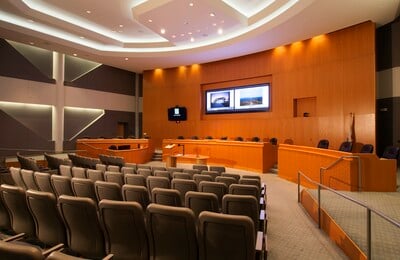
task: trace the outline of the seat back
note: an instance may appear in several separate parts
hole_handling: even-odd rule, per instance
[[[27,189],[38,190],[39,190],[39,188],[34,178],[34,172],[31,170],[21,169],[21,173],[20,171],[21,177],[27,188]]]
[[[122,198],[121,187],[119,184],[111,182],[100,181],[96,181],[95,184],[95,189],[97,200],[100,201],[103,199],[122,201]]]
[[[220,173],[221,175],[221,173],[226,171],[226,168],[224,166],[220,166],[210,165],[209,167],[209,171],[216,171]]]
[[[119,172],[107,171],[104,174],[105,181],[107,182],[111,182],[116,183],[121,186],[124,185],[124,178],[123,174]]]
[[[153,173],[154,176],[163,177],[170,179],[171,179],[171,176],[169,172],[165,170],[166,171],[160,170],[154,170]]]
[[[150,200],[148,191],[146,187],[126,184],[122,186],[122,192],[123,200],[126,201],[131,201],[138,202],[142,207],[144,211],[150,203]]]
[[[35,171],[40,171],[40,169],[38,165],[37,164],[36,160],[33,159],[28,157],[23,156],[18,153],[17,154],[17,158],[20,164],[21,168],[21,169],[25,169]]]
[[[34,178],[37,185],[40,191],[54,193],[54,191],[51,185],[51,175],[48,173],[39,172],[35,172],[34,174]]]
[[[104,181],[104,174],[101,170],[93,169],[87,169],[86,173],[87,179],[89,179],[93,181],[93,182],[98,181]]]
[[[116,165],[108,165],[107,167],[107,171],[112,172],[120,172],[120,166]]]
[[[364,144],[361,148],[360,153],[373,153],[374,147],[372,144]]]
[[[226,214],[237,215],[242,215],[250,217],[254,223],[255,233],[257,233],[259,226],[259,217],[260,215],[259,204],[257,200],[254,196],[248,195],[239,195],[227,194],[223,197],[222,208],[222,213]]]
[[[204,182],[200,182],[198,189],[200,192],[204,192],[213,193],[216,195],[217,195],[219,206],[220,209],[222,205],[222,199],[223,197],[228,191],[227,185],[224,183],[214,182],[202,181]]]
[[[142,175],[138,174],[130,174],[128,173],[124,175],[124,180],[125,184],[127,184],[141,186],[147,187],[146,184],[146,177]]]
[[[26,193],[26,198],[28,206],[34,220],[35,224],[36,232],[36,236],[40,241],[49,246],[54,246],[61,243],[66,244],[66,236],[65,227],[57,208],[57,200],[53,193],[39,191],[29,190]]]
[[[255,260],[255,231],[253,222],[248,216],[242,216],[222,214],[211,212],[202,212],[199,216],[199,225],[198,234],[200,259],[226,259]]]
[[[0,191],[0,230],[9,230],[11,229],[11,225],[9,213],[5,205],[1,195],[1,188]]]
[[[154,176],[154,172],[157,171],[166,171],[167,170],[166,167],[162,166],[152,166],[151,169],[153,173]]]
[[[150,248],[150,254],[153,259],[198,259],[198,250],[196,234],[195,217],[193,213],[190,209],[182,207],[173,207],[151,203],[148,207],[146,211],[147,226]]]
[[[221,176],[224,177],[231,177],[235,178],[237,182],[238,182],[241,177],[241,176],[240,174],[228,173],[225,172],[221,173]]]
[[[193,180],[182,179],[178,179],[174,178],[171,182],[171,188],[176,190],[180,192],[181,197],[181,201],[184,202],[185,200],[185,196],[188,191],[197,191],[197,185],[195,181]]]
[[[197,218],[202,211],[206,211],[219,212],[218,198],[216,194],[210,193],[192,191],[188,191],[185,196],[185,207],[190,208],[194,213]]]
[[[225,183],[227,186],[229,188],[231,184],[236,184],[238,183],[236,179],[232,177],[218,176],[217,176],[215,180],[217,182]]]
[[[78,167],[74,166],[71,169],[72,177],[79,178],[86,178],[86,169],[82,167]]]
[[[93,181],[89,179],[76,178],[72,178],[71,180],[71,184],[74,195],[78,197],[84,197],[92,199],[96,204],[98,203]]]
[[[190,173],[180,172],[174,172],[172,175],[173,179],[181,179],[192,180],[192,175]]]
[[[68,247],[73,251],[84,257],[95,259],[101,258],[105,256],[105,241],[98,217],[97,212],[97,208],[92,199],[62,195],[58,198],[58,207],[66,227]]]
[[[186,173],[190,174],[191,178],[193,179],[194,174],[199,174],[202,172],[198,169],[183,169],[182,172],[184,173]]]
[[[146,178],[147,186],[149,192],[149,196],[151,197],[151,193],[154,188],[166,188],[166,189],[170,188],[170,181],[168,178],[164,177],[152,176],[150,176]]]
[[[328,149],[329,147],[329,140],[325,139],[322,139],[318,142],[317,147],[318,148]]]
[[[72,167],[68,165],[60,165],[59,167],[59,171],[60,175],[70,177],[72,178]]]
[[[220,173],[216,171],[203,171],[202,170],[201,175],[208,175],[212,177],[212,181],[215,181],[215,178],[221,175],[220,174]]]
[[[45,256],[43,256],[42,252],[39,248],[32,246],[23,245],[23,244],[4,242],[5,241],[0,241],[0,255],[2,259],[23,260],[40,260],[45,259]]]
[[[145,260],[149,259],[149,250],[144,218],[143,210],[139,203],[135,202],[125,202],[106,200],[102,200],[99,204],[100,213],[105,233],[106,240],[108,241],[107,246],[107,252],[113,254],[115,259],[141,259]]]
[[[121,173],[125,174],[123,175],[128,174],[135,174],[135,168],[131,167],[127,167],[125,166],[121,168]]]
[[[261,183],[259,179],[255,178],[243,178],[243,177],[239,180],[239,184],[249,185],[253,185],[258,187],[259,188],[261,187]]]
[[[96,164],[95,169],[98,170],[102,171],[104,173],[107,169],[107,165],[105,164]]]
[[[10,173],[13,180],[16,186],[20,187],[25,190],[26,190],[26,187],[24,181],[22,180],[21,173],[21,169],[19,168],[14,167],[10,167]]]
[[[51,184],[55,193],[55,194],[58,198],[61,195],[68,195],[73,196],[74,194],[71,185],[71,178],[67,176],[56,175],[54,174],[52,175],[51,176]]]
[[[193,176],[193,180],[195,181],[198,186],[199,186],[200,182],[205,181],[213,182],[213,178],[209,175],[203,174],[194,174]]]
[[[346,142],[342,142],[339,148],[339,151],[347,152],[351,152],[352,150],[353,143],[348,141],[344,141]]]
[[[155,203],[163,205],[181,207],[182,205],[181,195],[179,191],[174,189],[156,188],[155,187],[152,191],[152,202]]]
[[[207,165],[197,164],[195,164],[191,167],[194,169],[196,169],[200,171],[200,172],[204,170],[207,171],[209,170]]]
[[[229,188],[229,194],[242,195],[249,195],[254,196],[257,200],[260,196],[260,188],[254,185],[238,184],[232,184]]]
[[[146,179],[147,177],[152,175],[152,173],[151,169],[143,168],[138,168],[137,170],[137,174],[140,175],[144,176]]]
[[[2,184],[0,190],[1,188],[1,195],[5,206],[8,211],[10,218],[11,228],[17,233],[24,233],[30,237],[35,237],[35,224],[31,214],[28,208],[26,199],[25,192],[22,188],[5,184]]]

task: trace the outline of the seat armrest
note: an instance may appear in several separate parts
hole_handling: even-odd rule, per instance
[[[114,255],[112,254],[108,254],[107,256],[102,259],[103,260],[107,260],[112,259]]]
[[[26,233],[19,233],[19,234],[9,237],[8,237],[1,241],[7,242],[19,240],[23,238],[24,238],[25,234]]]
[[[258,231],[257,234],[256,239],[256,243],[255,247],[256,251],[260,251],[260,253],[263,249],[263,245],[264,233],[262,231]]]
[[[43,251],[42,255],[47,257],[49,255],[53,252],[56,251],[58,251],[64,248],[64,244],[63,243],[59,243],[61,244],[58,244],[50,248],[45,250],[46,251]]]

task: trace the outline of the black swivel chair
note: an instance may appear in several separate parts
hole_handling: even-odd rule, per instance
[[[374,147],[372,144],[364,144],[361,149],[360,152],[361,153],[373,153]]]
[[[352,150],[353,143],[348,141],[346,141],[342,143],[339,148],[339,151],[347,152],[351,152]]]
[[[317,147],[317,148],[328,149],[329,147],[329,140],[325,139],[321,139],[318,144]]]
[[[382,156],[382,158],[389,159],[398,159],[399,155],[399,152],[400,148],[395,146],[390,146],[386,147]]]

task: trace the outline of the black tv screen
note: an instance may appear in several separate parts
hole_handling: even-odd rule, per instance
[[[234,87],[225,89],[209,90],[205,92],[205,103],[206,114],[219,113],[253,112],[258,111],[268,111],[270,108],[270,86],[269,82],[264,84],[250,85],[246,86]]]
[[[171,121],[183,121],[187,120],[187,114],[186,107],[182,107],[176,106],[174,107],[168,108],[168,120]]]

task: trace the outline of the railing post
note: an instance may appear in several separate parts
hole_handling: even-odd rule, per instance
[[[358,161],[358,191],[361,192],[362,190],[362,181],[361,166],[361,158],[358,156],[357,155]]]
[[[320,230],[321,228],[321,201],[320,196],[321,198],[320,194],[321,196],[321,187],[322,186],[318,185],[318,226]]]
[[[367,208],[367,259],[372,259],[372,250],[371,233],[371,209],[369,208]]]
[[[300,171],[298,171],[297,176],[298,174],[298,178],[297,185],[298,183],[297,188],[297,199],[299,204],[300,202]]]

